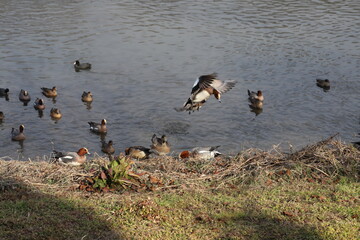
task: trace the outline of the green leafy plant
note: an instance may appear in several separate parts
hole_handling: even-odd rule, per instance
[[[131,160],[124,157],[117,157],[110,162],[107,166],[103,166],[100,171],[98,175],[91,179],[91,181],[88,181],[94,190],[98,190],[106,192],[110,191],[119,190],[125,190],[131,188],[138,188],[140,185],[140,180],[139,176],[135,173],[131,171],[133,163]]]

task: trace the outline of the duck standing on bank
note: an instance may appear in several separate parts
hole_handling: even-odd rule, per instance
[[[133,146],[125,149],[125,155],[136,159],[144,159],[148,158],[151,153],[151,150],[148,148],[141,146]]]
[[[25,125],[21,125],[20,124],[19,129],[12,128],[11,135],[11,139],[14,141],[22,141],[26,139],[24,132],[25,127],[23,126]]]
[[[151,151],[158,155],[165,155],[169,153],[171,149],[170,144],[168,143],[166,135],[162,135],[162,137],[160,138],[157,137],[155,133],[152,137],[151,142],[152,140],[152,145],[149,147],[151,147]]]
[[[221,146],[215,146],[213,147],[198,147],[194,148],[190,151],[184,151],[179,154],[179,157],[182,159],[192,157],[190,158],[194,158],[204,160],[210,160],[222,154],[216,149],[220,147]]]
[[[212,73],[214,74],[204,75],[200,76],[195,82],[192,88],[191,95],[181,108],[175,108],[175,110],[179,112],[182,111],[189,111],[190,114],[192,111],[199,110],[202,106],[210,97],[212,94],[221,103],[221,94],[225,93],[234,87],[236,83],[234,80],[224,81],[217,79],[217,73]]]
[[[55,161],[60,163],[65,164],[76,166],[78,166],[86,162],[86,154],[90,154],[90,153],[87,148],[83,148],[85,147],[81,148],[76,152],[68,152],[64,153],[53,150],[53,156],[55,159]]]

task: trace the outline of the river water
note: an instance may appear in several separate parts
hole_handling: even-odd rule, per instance
[[[128,1],[104,1],[2,0],[0,4],[0,87],[10,89],[9,99],[0,98],[0,111],[4,112],[5,118],[0,125],[0,156],[8,156],[15,159],[35,159],[50,155],[52,149],[63,151],[72,151],[84,146],[92,153],[101,154],[100,136],[90,133],[87,122],[107,119],[109,131],[105,139],[114,141],[117,153],[132,145],[150,146],[152,134],[166,134],[173,148],[173,155],[177,155],[179,151],[198,146],[222,145],[219,150],[230,155],[249,147],[255,147],[267,150],[278,144],[286,151],[291,147],[297,149],[337,133],[343,141],[358,141],[360,114],[360,2],[356,0],[348,1],[233,1]],[[189,96],[193,84],[198,76],[217,72],[220,80],[237,80],[237,85],[222,96],[222,104],[212,97],[200,110],[189,115],[185,112],[177,112],[173,109],[182,105]],[[36,97],[42,97],[40,87],[58,87],[58,96],[55,101],[45,99],[46,108],[41,118],[32,105]],[[247,100],[247,89],[262,90],[265,98],[263,111],[258,115],[250,111]],[[21,144],[10,140],[11,127],[17,127],[24,123],[27,139]],[[72,64],[76,59],[93,64],[91,71],[75,72]],[[316,86],[315,78],[329,78],[332,88],[328,92]],[[17,99],[20,89],[28,90],[32,98],[27,107]],[[89,107],[81,101],[82,91],[91,91],[95,99]],[[49,112],[52,107],[58,107],[63,113],[63,118],[56,122],[50,118]]]

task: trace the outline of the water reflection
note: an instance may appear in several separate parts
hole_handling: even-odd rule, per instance
[[[84,106],[85,105],[87,110],[91,110],[92,106],[91,107],[91,102],[84,102]]]
[[[51,99],[51,102],[54,104],[56,104],[56,98],[58,97],[50,97],[46,96],[43,92],[42,94],[49,99]]]
[[[29,101],[20,101],[23,102],[23,106],[28,106]]]
[[[106,133],[96,133],[92,132],[95,134],[100,136],[100,142],[104,142],[105,141]]]
[[[38,112],[38,117],[41,118],[42,118],[44,114],[43,115],[43,110],[37,110]]]
[[[190,124],[188,123],[177,121],[170,121],[172,122],[167,122],[164,124],[163,131],[168,134],[185,134],[185,135],[189,133],[188,131],[190,127]]]
[[[6,93],[1,94],[0,92],[0,98],[5,98],[6,101],[9,101],[9,95],[10,94]]]
[[[257,116],[263,112],[263,108],[260,108],[254,107],[250,104],[249,103],[250,112],[256,113],[255,114],[255,116]]]
[[[23,158],[24,156],[24,140],[19,140],[21,141],[17,141],[19,145],[19,148],[17,148],[18,158],[19,159]]]

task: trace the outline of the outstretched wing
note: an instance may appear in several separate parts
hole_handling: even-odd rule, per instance
[[[235,80],[224,81],[216,79],[214,79],[210,86],[217,90],[218,92],[223,93],[227,92],[235,86],[236,82]]]
[[[216,79],[217,75],[216,73],[212,73],[214,74],[204,75],[200,76],[195,82],[192,89],[191,94],[197,93],[199,91],[207,88],[210,87],[214,80]]]

